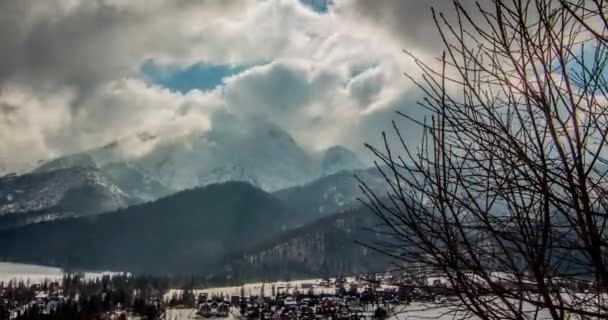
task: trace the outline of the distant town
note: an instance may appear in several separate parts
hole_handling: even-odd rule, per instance
[[[219,318],[292,320],[301,319],[385,319],[409,304],[426,303],[440,305],[452,296],[446,284],[438,279],[413,277],[400,274],[367,275],[281,282],[244,284],[240,286],[209,288],[198,288],[195,279],[142,276],[123,274],[105,275],[92,279],[87,279],[78,274],[69,274],[58,280],[45,280],[39,283],[31,283],[27,280],[15,280],[0,283],[0,319],[145,319],[154,320]],[[180,283],[182,287],[178,289],[170,288]]]

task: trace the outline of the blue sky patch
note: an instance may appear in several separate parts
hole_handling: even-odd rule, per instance
[[[559,70],[559,73],[563,72],[567,72],[575,86],[582,89],[584,82],[590,82],[595,86],[604,86],[607,81],[608,83],[608,50],[591,45],[581,46],[577,55],[579,60],[570,60],[566,66],[566,70]],[[590,73],[596,73],[600,76],[593,80],[590,79]],[[583,81],[582,75],[584,75],[587,79]],[[586,70],[583,69],[583,63]]]
[[[330,1],[331,0],[300,0],[302,4],[306,5],[307,6],[313,10],[319,13],[327,13],[329,9]]]
[[[197,64],[185,67],[159,65],[152,60],[147,60],[140,68],[140,72],[145,79],[150,82],[178,92],[185,93],[194,89],[198,89],[202,91],[212,90],[222,83],[225,78],[239,73],[250,67],[248,66],[217,65]]]

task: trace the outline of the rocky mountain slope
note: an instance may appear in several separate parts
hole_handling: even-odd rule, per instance
[[[13,175],[0,178],[0,217],[22,214],[50,209],[57,211],[65,211],[76,212],[81,215],[88,215],[113,210],[133,204],[137,200],[124,192],[103,175],[98,169],[77,167],[52,171],[21,175]]]
[[[171,194],[173,191],[141,174],[136,170],[122,164],[111,164],[101,168],[93,166],[78,166],[37,171],[20,175],[12,175],[0,177],[0,230],[37,222],[80,216],[85,216],[114,211],[132,205],[153,200]]]

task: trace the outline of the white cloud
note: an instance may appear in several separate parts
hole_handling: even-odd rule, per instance
[[[0,92],[0,142],[0,169],[20,169],[27,165],[24,161],[31,161],[57,154],[47,143],[47,138],[63,130],[64,126],[70,122],[70,114],[66,108],[74,98],[74,91],[66,88],[53,93],[39,97],[34,95],[26,88],[11,86],[5,86]]]
[[[236,114],[261,116],[280,125],[308,147],[317,149],[339,143],[359,148],[371,135],[379,136],[377,129],[387,125],[395,106],[414,102],[407,99],[412,86],[401,74],[413,70],[413,64],[400,51],[407,44],[425,56],[428,47],[414,43],[406,43],[396,36],[393,28],[371,18],[361,19],[353,6],[340,1],[326,14],[318,14],[295,0],[169,1],[85,0],[10,0],[0,4],[0,41],[5,45],[0,52],[0,87],[4,88],[0,101],[8,101],[7,112],[0,112],[0,135],[4,165],[14,168],[42,159],[97,146],[147,130],[164,130],[165,134],[181,134],[193,130],[205,130],[212,126],[212,113],[226,109]],[[199,62],[214,64],[259,65],[226,80],[225,85],[210,92],[192,91],[183,95],[138,80],[138,67],[150,57],[159,63],[186,66]],[[133,146],[133,153],[146,152]],[[24,149],[28,152],[10,152]]]

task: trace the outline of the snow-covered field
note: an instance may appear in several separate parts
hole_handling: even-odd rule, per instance
[[[449,309],[438,304],[428,303],[413,303],[409,305],[398,307],[399,309],[387,320],[426,320],[430,319],[449,320],[460,319],[467,315],[464,311],[456,314]],[[196,309],[168,309],[166,315],[166,320],[187,320],[202,319],[195,317]],[[550,319],[549,315],[542,312],[538,315],[538,320]],[[233,316],[229,316],[226,320],[237,320],[237,318]],[[465,318],[474,320],[476,317],[471,316]]]
[[[302,284],[314,284],[314,294],[328,293],[326,294],[334,294],[336,289],[333,287],[319,287],[320,279],[307,279],[309,280],[286,281],[282,281],[270,283],[251,283],[241,286],[219,287],[196,290],[194,290],[194,294],[205,293],[211,296],[214,295],[228,297],[234,295],[240,295],[243,290],[246,296],[255,295],[260,295],[263,287],[265,295],[270,295],[273,285],[277,292],[292,292],[297,289],[301,292],[306,292],[307,289],[302,289]],[[411,303],[413,304],[395,307],[394,314],[388,320],[438,319],[454,319],[454,313],[449,313],[449,309],[438,304],[428,303]],[[177,320],[198,319],[194,317],[196,310],[192,309],[172,309],[167,311],[167,315],[166,320]],[[181,294],[181,290],[171,290],[165,295],[165,299],[169,299],[174,294]],[[385,288],[395,288],[392,286],[384,285]],[[236,318],[231,316],[226,320],[232,320]],[[347,281],[353,281],[353,278],[347,278]]]
[[[335,288],[317,287],[321,279],[311,279],[309,280],[283,281],[268,283],[251,283],[240,286],[219,287],[193,290],[195,294],[205,293],[211,296],[223,296],[228,297],[237,295],[241,295],[241,290],[244,291],[245,296],[256,296],[261,294],[263,289],[265,295],[267,296],[271,294],[273,285],[275,286],[276,293],[291,293],[296,289],[301,291],[299,292],[306,292],[307,289],[302,289],[302,284],[315,284],[314,293],[317,294],[325,293],[330,294],[335,294]],[[176,289],[172,289],[165,295],[165,299],[169,299],[174,294],[181,294],[182,290]]]
[[[39,283],[48,280],[52,281],[61,279],[64,273],[62,269],[51,267],[32,265],[14,263],[0,262],[0,281],[6,282],[18,280],[29,281],[32,283]]]
[[[455,319],[453,313],[448,313],[449,310],[438,305],[432,304],[413,303],[407,306],[404,306],[400,308],[399,312],[389,318],[388,320],[409,320],[428,319],[451,320]],[[195,316],[196,309],[168,309],[166,315],[166,320],[184,320],[197,319]],[[225,319],[228,320],[235,320],[237,317],[231,316]]]
[[[222,295],[226,297],[234,295],[240,295],[242,289],[246,295],[259,295],[263,289],[266,295],[270,294],[274,285],[276,292],[292,292],[296,289],[302,292],[308,289],[302,289],[302,284],[313,284],[315,294],[326,293],[331,294],[335,293],[335,288],[332,287],[328,288],[319,286],[320,279],[308,279],[310,280],[284,281],[269,283],[251,283],[243,286],[221,287],[194,290],[195,294],[202,293],[206,293],[210,295]],[[7,282],[12,280],[17,281],[22,280],[31,283],[41,283],[45,281],[54,281],[61,280],[64,273],[63,269],[51,267],[14,263],[0,262],[0,281]],[[397,307],[393,314],[388,320],[440,319],[454,319],[455,315],[446,307],[439,304],[431,303],[414,303]],[[195,309],[171,309],[167,311],[166,320],[183,320],[194,319]],[[84,274],[85,278],[92,279],[107,274],[113,274],[110,272],[89,272]],[[167,300],[175,293],[179,294],[182,290],[171,290],[164,296]],[[235,320],[235,317],[230,317],[225,320]],[[545,318],[543,313],[539,318]]]
[[[241,290],[244,291],[244,296],[259,296],[264,290],[264,295],[269,296],[272,292],[273,285],[276,293],[293,293],[294,290],[298,290],[302,293],[306,293],[309,289],[302,287],[307,284],[314,286],[313,290],[314,294],[335,294],[337,288],[333,287],[326,287],[318,286],[322,279],[305,279],[307,280],[281,281],[269,283],[249,283],[242,286],[233,286],[209,288],[196,290],[193,290],[195,294],[205,293],[210,296],[223,296],[228,297],[237,295],[241,295]],[[181,290],[175,289],[170,291],[165,295],[165,299],[169,299],[174,294],[181,294]],[[395,289],[396,287],[388,285],[382,285],[382,288],[391,289]],[[353,282],[355,278],[346,278],[347,282]],[[360,286],[359,290],[363,290],[364,288]]]
[[[64,274],[63,270],[59,268],[35,265],[15,263],[5,262],[0,262],[0,281],[7,283],[10,281],[22,281],[31,283],[29,284],[41,283],[45,281],[57,281],[61,280]],[[117,274],[114,272],[85,272],[83,275],[85,279],[91,279],[98,278],[104,275]]]

